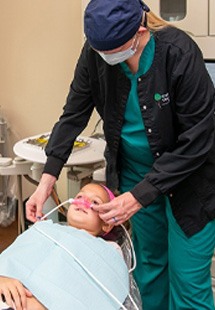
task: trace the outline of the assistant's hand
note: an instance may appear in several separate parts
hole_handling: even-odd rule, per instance
[[[111,201],[107,203],[93,206],[93,210],[98,211],[99,213],[100,218],[105,222],[111,224],[119,225],[128,220],[133,215],[138,211],[139,211],[142,206],[134,197],[130,192],[127,192],[117,197]]]
[[[46,201],[51,194],[54,185],[57,179],[53,176],[48,174],[43,174],[39,184],[36,190],[29,199],[26,204],[26,218],[32,222],[36,222],[38,218],[42,217],[42,212],[43,206]]]
[[[6,302],[9,306],[14,307],[15,304],[16,310],[23,310],[27,309],[27,297],[32,297],[32,293],[23,286],[22,283],[15,279],[10,278],[1,276],[0,279],[0,294],[3,294]]]

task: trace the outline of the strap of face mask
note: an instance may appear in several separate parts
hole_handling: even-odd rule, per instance
[[[147,27],[147,14],[146,13],[150,12],[150,8],[141,0],[139,0],[141,6],[144,12],[144,19],[143,26],[146,27]]]
[[[141,0],[139,0],[142,8],[144,12],[145,11],[146,13],[150,12],[150,8]]]

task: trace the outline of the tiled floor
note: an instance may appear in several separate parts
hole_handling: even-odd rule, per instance
[[[10,225],[11,226],[5,227],[1,227],[0,225],[0,253],[5,249],[14,241],[17,236],[17,220]]]

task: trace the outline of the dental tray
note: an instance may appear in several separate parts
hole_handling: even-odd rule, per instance
[[[45,134],[34,138],[30,138],[24,142],[30,146],[36,147],[41,149],[45,149],[46,146],[48,142],[50,134]],[[83,149],[88,147],[89,146],[91,142],[88,140],[81,138],[77,138],[74,143],[74,144],[72,152],[77,152],[75,151],[83,150]]]

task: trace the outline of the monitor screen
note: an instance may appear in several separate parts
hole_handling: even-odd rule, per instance
[[[208,70],[209,74],[211,77],[213,81],[213,82],[215,86],[215,62],[205,62],[207,70]]]

